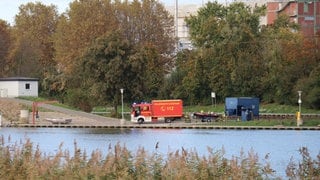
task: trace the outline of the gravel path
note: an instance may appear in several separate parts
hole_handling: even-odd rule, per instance
[[[32,112],[29,113],[29,123],[43,124],[52,123],[47,120],[50,119],[72,119],[72,124],[81,125],[116,125],[120,124],[121,120],[114,118],[110,118],[97,115],[80,111],[73,110],[51,105],[49,104],[39,104],[38,107],[41,107],[46,109],[49,110],[44,112],[40,110],[39,113],[39,117],[41,117],[33,122],[32,116]],[[16,113],[23,109],[18,109],[16,108],[21,108],[24,106],[32,107],[32,101],[25,100],[12,98],[0,98],[0,105],[1,111],[8,111],[10,110],[4,108],[8,108],[7,106],[12,106],[10,107],[9,108],[14,108]],[[7,119],[2,119],[4,123],[11,123],[5,120]],[[5,113],[7,112],[2,112]]]

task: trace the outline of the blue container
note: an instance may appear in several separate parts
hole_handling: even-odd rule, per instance
[[[259,98],[247,97],[227,97],[225,100],[225,112],[227,116],[241,116],[245,117],[245,114],[247,114],[249,115],[245,118],[242,119],[251,120],[252,118],[252,116],[259,116]]]

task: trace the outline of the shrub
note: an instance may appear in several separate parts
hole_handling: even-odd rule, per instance
[[[81,89],[82,88],[78,88],[76,89],[72,89],[67,91],[67,94],[65,100],[66,103],[74,107],[76,107],[86,112],[91,112],[93,108],[93,107],[91,104],[91,99],[88,94],[88,93]]]

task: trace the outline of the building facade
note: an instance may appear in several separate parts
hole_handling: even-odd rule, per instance
[[[7,97],[11,98],[25,96],[29,96],[38,97],[38,80],[37,78],[17,77],[10,77],[8,78],[0,78],[0,97]]]
[[[189,32],[189,28],[186,24],[185,19],[186,18],[192,15],[196,15],[198,11],[201,7],[205,6],[206,3],[210,1],[211,0],[203,0],[202,4],[179,4],[179,0],[175,6],[167,6],[166,8],[171,15],[175,17],[174,23],[175,25],[175,37],[177,37],[178,41],[177,46],[178,50],[187,49],[191,49],[193,48],[192,44],[190,40]],[[236,0],[239,2],[243,2],[252,7],[257,6],[261,6],[265,4],[271,0]],[[261,24],[265,25],[266,24],[266,17],[261,17],[260,20]],[[225,5],[227,5],[230,3],[234,2],[234,0],[225,0]]]
[[[176,36],[178,40],[177,47],[179,50],[186,49],[192,49],[192,44],[190,40],[189,31],[189,29],[184,19],[192,15],[196,15],[197,12],[200,7],[202,7],[202,5],[188,4],[190,5],[179,5],[178,7],[174,6],[167,6],[166,8],[171,15],[175,17],[174,23],[175,25],[175,38]]]
[[[317,35],[317,34],[320,35],[320,1],[318,0],[279,0],[277,1],[268,2],[267,5],[267,24],[273,24],[279,15],[284,14],[288,15],[289,16],[291,21],[296,23],[300,25],[301,29],[301,31],[305,37],[313,37]]]
[[[320,33],[320,0],[225,0],[225,5],[236,1],[239,2],[243,2],[251,7],[258,6],[267,5],[267,13],[265,17],[260,17],[260,25],[268,25],[273,24],[279,15],[280,14],[286,14],[290,16],[291,21],[296,23],[301,26],[301,30],[304,35],[309,37],[313,37],[318,34],[319,37]],[[175,35],[178,40],[177,47],[179,50],[184,49],[193,49],[192,44],[189,37],[189,29],[186,24],[185,19],[191,15],[196,15],[199,8],[203,7],[209,0],[204,0],[202,4],[179,4],[179,3],[175,6],[167,6],[166,8],[175,18]]]

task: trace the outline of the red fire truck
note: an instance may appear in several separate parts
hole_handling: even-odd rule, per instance
[[[167,123],[169,123],[177,119],[181,119],[183,116],[183,104],[182,100],[178,99],[176,100],[154,100],[153,99],[151,103],[146,103],[134,104],[132,105],[131,118],[131,122],[136,122],[140,124],[144,123],[145,122],[156,122],[160,119],[162,119]]]

